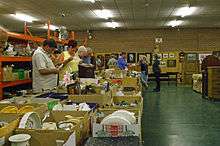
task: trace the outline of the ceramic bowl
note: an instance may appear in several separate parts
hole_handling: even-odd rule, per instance
[[[32,137],[28,134],[16,134],[18,135],[14,135],[9,137],[9,141],[11,142],[11,146],[29,146],[29,139]]]

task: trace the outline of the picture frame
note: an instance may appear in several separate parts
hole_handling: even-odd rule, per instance
[[[167,66],[167,62],[165,61],[160,61],[160,66],[162,67],[166,67]]]
[[[173,53],[169,53],[169,58],[175,58],[175,54]]]
[[[150,65],[152,65],[152,59],[153,61],[152,54],[153,53],[138,53],[137,56],[137,63],[139,63],[139,61],[141,57],[141,56],[145,56],[147,61],[149,64]]]
[[[159,60],[162,60],[163,56],[162,52],[161,54],[160,52],[158,55],[157,53]]]
[[[187,61],[195,61],[199,59],[198,56],[198,54],[196,53],[188,53],[186,56]]]
[[[103,54],[98,54],[96,55],[97,59],[100,59],[101,61],[101,65],[98,67],[104,67],[105,63],[105,58]]]
[[[175,60],[167,60],[167,67],[174,68],[177,66],[177,61]]]
[[[165,59],[169,58],[169,54],[168,53],[164,53],[163,55],[163,59]]]
[[[127,53],[127,62],[130,63],[136,63],[136,53]]]

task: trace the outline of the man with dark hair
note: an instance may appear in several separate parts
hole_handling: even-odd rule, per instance
[[[118,68],[122,69],[120,70],[125,70],[127,67],[126,54],[125,52],[122,52],[118,59],[117,64]]]
[[[155,58],[155,60],[153,64],[153,72],[155,77],[156,83],[156,88],[153,90],[156,92],[160,92],[160,76],[161,70],[159,64],[160,66],[160,63],[158,55],[156,53]]]
[[[32,57],[33,75],[33,92],[35,93],[39,93],[43,91],[44,90],[52,89],[57,86],[57,74],[59,73],[59,69],[56,68],[50,58],[50,54],[54,51],[57,46],[56,41],[52,39],[48,39],[43,42],[43,46],[38,48],[34,53]]]

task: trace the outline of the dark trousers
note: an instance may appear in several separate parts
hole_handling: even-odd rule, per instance
[[[156,87],[155,89],[158,90],[160,90],[160,73],[156,73],[155,75]]]

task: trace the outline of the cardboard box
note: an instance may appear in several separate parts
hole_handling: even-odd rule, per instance
[[[122,82],[122,86],[125,87],[132,87],[137,88],[137,87],[139,84],[139,79],[138,78],[126,77],[125,77]]]
[[[42,119],[47,111],[48,111],[47,105],[43,104],[38,104],[34,103],[36,104],[0,104],[0,111],[4,108],[8,106],[14,106],[18,108],[19,109],[25,106],[33,106],[34,110],[33,111],[37,113],[40,117]],[[21,116],[23,116],[22,113]]]
[[[18,134],[27,134],[31,135],[30,144],[30,146],[56,146],[57,144],[56,142],[57,140],[64,141],[65,144],[68,140],[68,142],[72,144],[67,146],[76,146],[76,136],[74,132],[73,131],[57,130],[46,130],[28,129],[16,129],[15,133]]]
[[[89,103],[96,103],[99,105],[97,106],[102,106],[111,105],[112,103],[111,93],[106,94],[108,95],[99,95],[101,94],[93,95],[69,95],[68,100],[70,100],[77,103],[84,103],[82,102]]]
[[[70,115],[74,117],[78,117],[82,118],[80,123],[73,128],[73,129],[69,131],[61,130],[62,129],[55,130],[51,130],[31,129],[17,129],[16,131],[17,135],[19,133],[23,133],[30,134],[31,136],[30,145],[33,146],[56,146],[56,140],[60,140],[65,142],[66,143],[70,140],[71,145],[66,145],[69,146],[79,146],[81,145],[83,140],[88,137],[89,133],[90,122],[88,114],[88,112],[70,111],[72,112],[60,111],[53,111],[50,113],[50,117],[49,117],[43,122],[55,122],[57,123],[64,120],[66,115]]]
[[[102,125],[100,124],[101,122],[104,118],[105,117],[111,114],[115,111],[117,111],[117,109],[102,109],[100,108],[97,112],[97,113],[94,117],[92,121],[92,131],[93,137],[119,137],[134,136],[138,136],[141,140],[141,116],[139,111],[137,110],[133,110],[129,109],[128,111],[135,113],[135,118],[136,116],[137,121],[135,124],[127,125]]]
[[[120,109],[126,109],[124,110],[130,109],[134,109],[139,110],[142,115],[143,107],[143,100],[142,96],[137,96],[127,95],[125,96],[115,96],[111,97],[113,98],[113,104],[111,108]],[[128,104],[127,106],[121,106],[117,104],[121,103],[124,102]],[[131,103],[135,103],[138,105],[134,106],[131,106]]]
[[[5,137],[5,141],[6,145],[10,145],[9,144],[8,138],[12,135],[13,135],[13,131],[18,127],[19,121],[19,115],[17,114],[4,114],[0,113],[0,121],[7,122],[8,124],[7,126],[0,128],[0,138],[3,137]]]
[[[53,118],[49,120],[59,121],[63,121],[64,120],[66,115],[70,115],[74,117],[81,117],[82,119],[82,120],[79,131],[80,131],[80,138],[79,136],[80,141],[83,141],[84,139],[89,137],[91,131],[90,126],[90,116],[88,112],[80,111],[52,111],[51,114],[50,118]]]

